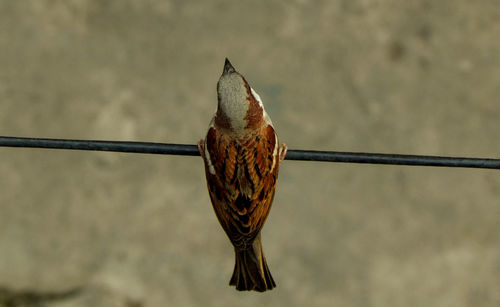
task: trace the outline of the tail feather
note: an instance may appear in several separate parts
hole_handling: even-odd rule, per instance
[[[270,272],[263,254],[260,236],[257,236],[251,247],[247,249],[239,249],[235,248],[236,257],[236,261],[233,274],[229,284],[236,286],[236,289],[240,291],[251,290],[262,292],[273,289],[276,285]]]

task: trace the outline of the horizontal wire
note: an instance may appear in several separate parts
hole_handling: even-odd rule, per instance
[[[371,153],[351,152],[321,151],[301,150],[287,150],[286,160],[312,161],[377,164],[396,165],[428,166],[455,167],[500,169],[500,159],[471,158],[415,155]],[[13,137],[0,136],[0,146],[12,147],[44,148],[120,152],[131,153],[200,156],[196,145],[174,144],[143,142],[113,141],[60,139]]]

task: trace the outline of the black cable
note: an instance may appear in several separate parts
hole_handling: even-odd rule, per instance
[[[56,139],[38,138],[12,137],[6,137],[0,136],[0,146],[13,147],[45,148],[58,149],[86,150],[97,151],[107,151],[131,153],[160,154],[199,156],[197,146],[193,145],[175,144],[169,144],[145,142],[111,141],[85,140]]]
[[[479,168],[500,169],[500,159],[469,158],[413,155],[369,153],[322,151],[294,150],[288,150],[285,160],[315,161],[334,162],[359,163],[426,166],[457,167]],[[137,153],[200,156],[196,145],[173,144],[142,142],[110,141],[80,140],[36,138],[6,137],[0,136],[0,146],[63,149],[105,151]]]
[[[358,163],[379,164],[396,165],[427,166],[454,167],[483,168],[496,169],[500,169],[500,159],[476,158],[451,157],[437,156],[414,155],[394,154],[370,153],[344,152],[321,151],[289,150],[285,159],[293,160],[333,162]]]

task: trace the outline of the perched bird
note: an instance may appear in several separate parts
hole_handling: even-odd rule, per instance
[[[259,96],[249,85],[243,76],[235,70],[226,57],[223,72],[217,84],[218,104],[216,113],[210,123],[206,139],[199,142],[198,149],[204,161],[208,190],[214,210],[219,221],[234,247],[236,256],[236,261],[233,274],[229,284],[236,286],[237,290],[253,290],[262,292],[274,288],[276,285],[268,268],[262,249],[260,232],[269,213],[274,197],[280,163],[285,157],[287,148],[284,144],[279,146],[278,139],[270,119]]]

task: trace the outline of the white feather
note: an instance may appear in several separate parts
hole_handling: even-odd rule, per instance
[[[211,157],[209,152],[208,151],[206,143],[206,139],[205,137],[205,142],[204,151],[205,159],[207,162],[209,172],[213,175],[215,175],[215,169],[211,160]],[[209,129],[214,127],[214,120],[213,118],[209,125]]]
[[[251,92],[252,94],[259,103],[259,105],[263,110],[264,108],[263,103],[260,97],[256,91],[252,88],[250,86]]]
[[[278,138],[276,134],[276,132],[274,135],[275,139],[275,143],[273,151],[273,160],[272,164],[271,171],[273,170],[276,164],[277,158],[278,160],[277,154],[278,156],[278,146],[279,148]]]

